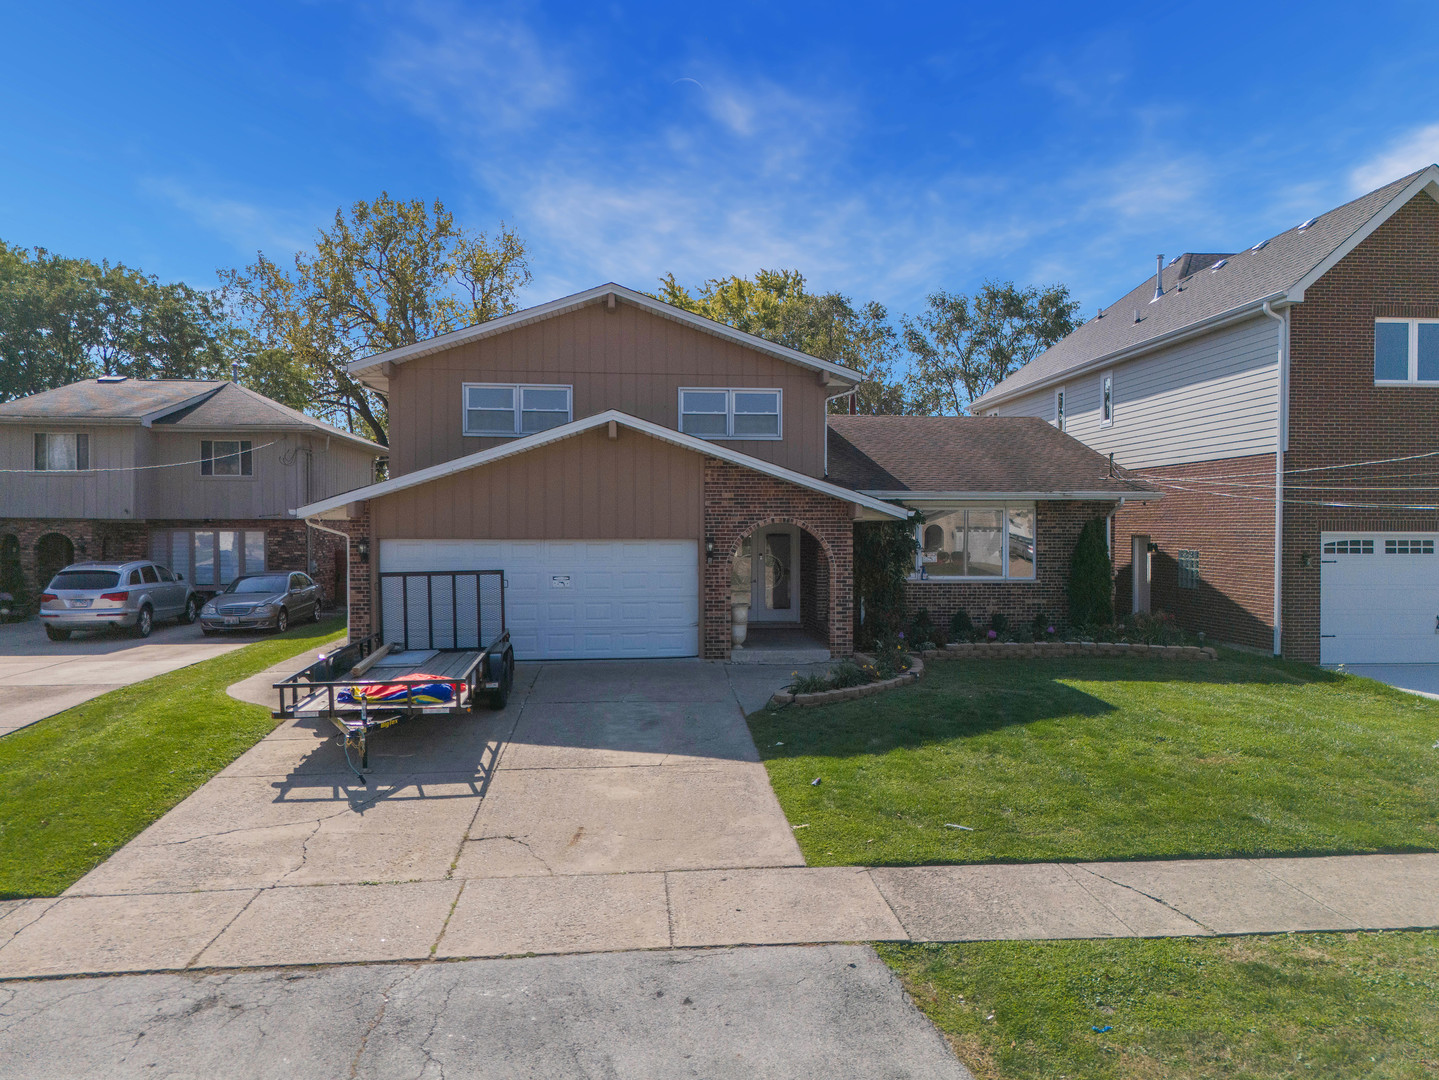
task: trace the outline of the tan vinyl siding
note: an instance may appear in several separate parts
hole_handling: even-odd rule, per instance
[[[622,428],[613,442],[602,428],[533,451],[373,500],[370,504],[376,538],[441,539],[698,539],[701,531],[703,480],[701,455]]]
[[[390,380],[391,475],[396,476],[494,446],[506,440],[462,436],[462,384],[469,382],[573,385],[573,420],[614,408],[671,428],[677,428],[679,387],[779,388],[783,393],[782,440],[721,440],[745,454],[814,476],[823,475],[824,388],[817,373],[622,303],[612,312],[597,304],[396,366]]]
[[[135,495],[136,439],[134,428],[118,426],[86,426],[60,422],[40,425],[0,425],[0,468],[19,471],[0,474],[0,517],[33,517],[131,520],[139,515]],[[83,432],[89,435],[89,470],[70,472],[34,472],[34,440],[36,432],[57,433]]]
[[[142,474],[141,517],[163,519],[236,519],[285,518],[300,505],[365,485],[371,479],[370,456],[365,450],[331,439],[327,450],[326,439],[292,432],[246,431],[242,432],[158,431],[152,428],[149,433],[149,462],[153,465],[173,464],[167,468],[152,468]],[[201,476],[200,458],[202,440],[246,439],[252,443],[253,474],[248,477]]]
[[[1113,452],[1119,465],[1135,468],[1223,459],[1275,450],[1277,432],[1277,322],[1262,316],[1106,369],[1094,371],[1066,380],[1066,432],[1103,453]],[[1048,387],[990,410],[994,415],[1029,415],[1054,419],[1054,387]],[[1113,371],[1114,421],[1109,427],[1100,425],[1101,379],[1105,371]]]

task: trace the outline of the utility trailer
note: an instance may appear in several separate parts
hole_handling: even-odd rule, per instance
[[[343,738],[347,763],[364,784],[370,732],[421,716],[458,716],[478,711],[484,703],[492,709],[503,709],[513,684],[514,654],[505,620],[503,572],[496,570],[380,573],[381,630],[321,657],[313,664],[272,686],[279,692],[279,709],[271,714],[276,718],[321,717],[332,723]],[[358,769],[351,760],[352,751],[359,755]]]

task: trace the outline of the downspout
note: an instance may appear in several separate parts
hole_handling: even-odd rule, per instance
[[[316,523],[313,518],[305,518],[306,526],[343,538],[345,542],[346,598],[346,627],[348,632],[350,625],[350,604],[352,592],[349,581],[350,569],[350,534]],[[308,529],[307,531],[307,545],[308,543]]]
[[[1264,314],[1278,323],[1276,443],[1275,450],[1275,483],[1273,579],[1273,654],[1278,657],[1282,651],[1282,597],[1284,500],[1284,455],[1287,448],[1288,422],[1289,347],[1288,336],[1288,307],[1283,314],[1274,311],[1270,301],[1265,301],[1262,308]]]
[[[821,439],[823,450],[823,477],[828,479],[828,405],[831,401],[851,395],[857,394],[858,384],[841,393],[824,398],[824,407],[822,411],[822,426]]]

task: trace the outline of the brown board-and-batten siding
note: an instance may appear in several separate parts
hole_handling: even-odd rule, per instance
[[[824,475],[824,398],[827,393],[819,373],[621,302],[612,312],[599,303],[396,365],[388,378],[392,438],[390,472],[393,477],[503,444],[507,440],[463,435],[462,388],[465,383],[572,385],[572,418],[577,420],[612,408],[673,429],[679,427],[678,396],[681,387],[771,388],[782,390],[782,440],[716,440],[749,456],[817,477]]]

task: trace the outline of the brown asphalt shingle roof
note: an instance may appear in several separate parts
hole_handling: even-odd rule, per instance
[[[1101,492],[1117,494],[1153,493],[1157,489],[1143,482],[1110,477],[1107,458],[1042,419],[1027,417],[944,417],[839,415],[829,417],[829,480],[859,491],[1018,493]]]

